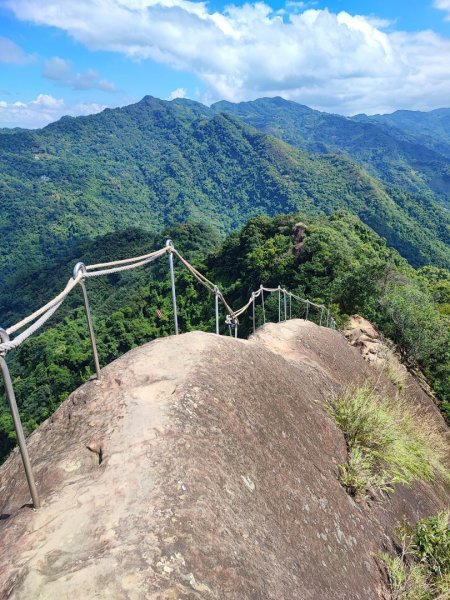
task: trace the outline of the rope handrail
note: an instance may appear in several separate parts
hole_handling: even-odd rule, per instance
[[[62,304],[65,298],[64,298],[55,304],[36,321],[29,327],[24,331],[18,335],[12,340],[8,340],[0,344],[0,353],[11,350],[18,347],[19,345],[44,325]]]
[[[220,334],[219,317],[219,300],[222,302],[227,312],[225,324],[229,326],[229,334],[234,326],[234,336],[237,337],[239,319],[252,305],[253,331],[256,327],[255,300],[261,296],[264,321],[266,323],[264,299],[264,292],[273,293],[278,291],[278,315],[281,322],[281,293],[284,297],[284,319],[287,320],[287,297],[289,297],[289,318],[292,318],[292,298],[306,303],[306,319],[308,319],[309,306],[316,307],[320,310],[320,326],[326,311],[326,326],[336,327],[336,323],[326,307],[301,298],[282,287],[270,288],[260,285],[259,289],[252,292],[248,301],[236,311],[231,308],[218,286],[212,282],[185,259],[176,249],[171,240],[167,240],[165,247],[144,255],[113,261],[94,264],[86,266],[81,261],[75,265],[72,277],[61,292],[41,308],[5,330],[0,327],[0,368],[12,414],[17,437],[34,508],[39,508],[39,499],[29,458],[13,386],[5,358],[6,354],[17,347],[42,327],[61,306],[70,292],[79,284],[82,290],[94,361],[97,378],[100,379],[100,366],[93,323],[89,303],[85,280],[91,278],[125,271],[146,265],[167,254],[169,259],[175,333],[178,334],[178,321],[173,258],[174,254],[200,284],[206,287],[210,293],[214,294],[215,308],[216,334]],[[30,326],[10,340],[10,336],[26,326]]]
[[[132,263],[121,266],[116,266],[111,268],[105,269],[105,268],[94,271],[88,271],[89,268],[92,269],[97,266],[108,266],[107,262],[99,265],[91,265],[85,267],[86,271],[83,276],[87,278],[94,277],[103,275],[112,274],[128,270],[139,267],[152,262],[156,260],[161,256],[167,253],[167,248],[164,248],[153,253],[142,260],[136,261]],[[124,261],[117,261],[114,263],[109,263],[110,264],[115,264],[125,262],[131,262],[128,260]]]
[[[327,322],[336,329],[336,322],[333,317],[329,314],[329,309],[324,305],[318,304],[311,301],[307,299],[304,299],[289,291],[284,288],[279,287],[275,288],[267,288],[261,285],[258,290],[252,293],[249,299],[246,304],[229,316],[235,318],[235,320],[247,311],[257,297],[259,297],[263,291],[271,293],[278,292],[283,293],[283,294],[321,310],[328,312]]]
[[[118,265],[122,265],[128,263],[133,263],[144,260],[149,259],[153,257],[157,258],[170,250],[167,246],[163,248],[144,255],[139,256],[130,258],[107,262],[90,265],[86,265],[86,270],[89,271],[96,269],[101,269],[107,267],[113,267]]]
[[[67,296],[74,287],[78,284],[82,277],[82,273],[78,273],[77,277],[69,279],[65,287],[60,294],[55,297],[45,305],[30,315],[26,317],[16,324],[7,328],[5,330],[8,335],[10,335],[18,330],[23,328],[24,326],[33,321],[38,317],[57,304]]]
[[[230,307],[218,286],[213,283],[188,262],[174,247],[173,252],[197,280],[212,293],[217,293],[220,299],[231,316],[235,314],[232,308]]]
[[[300,297],[280,286],[273,288],[262,286],[252,294],[247,302],[237,310],[233,310],[227,301],[219,287],[211,281],[183,257],[171,243],[162,248],[144,255],[114,261],[85,265],[79,262],[75,269],[74,276],[69,279],[64,289],[56,296],[43,306],[17,323],[5,329],[8,339],[0,344],[0,353],[4,354],[18,346],[45,324],[61,305],[65,299],[74,288],[85,279],[112,274],[140,267],[150,263],[168,253],[173,253],[195,278],[200,283],[209,291],[217,296],[224,306],[229,316],[229,320],[237,324],[239,317],[245,313],[256,299],[264,292],[272,293],[279,292],[299,301],[322,310],[329,310],[324,306]],[[9,336],[31,323],[34,323],[11,341]],[[332,316],[330,322],[336,324]]]

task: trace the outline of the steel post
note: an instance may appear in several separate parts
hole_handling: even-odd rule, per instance
[[[287,319],[287,304],[286,291],[287,290],[283,289],[284,299],[284,321],[288,320]]]
[[[278,289],[279,303],[278,301],[279,307],[278,307],[279,309],[278,311],[279,315],[279,322],[281,322],[281,290],[280,285],[278,285]]]
[[[170,272],[172,295],[173,309],[174,321],[175,335],[179,334],[178,326],[177,309],[176,297],[175,282],[174,272],[173,257],[172,248],[173,250],[173,242],[169,238],[166,242],[166,247],[169,247],[169,260]]]
[[[79,283],[82,290],[86,316],[87,320],[93,354],[95,368],[97,379],[100,379],[100,366],[96,342],[95,332],[94,330],[91,312],[85,283],[82,278]],[[73,272],[73,277],[76,278],[80,270],[83,274],[86,270],[84,263],[79,262],[75,266]]]
[[[12,383],[8,367],[4,356],[0,355],[0,367],[5,385],[5,389],[13,420],[19,447],[26,477],[34,508],[37,509],[41,506],[32,470],[22,426]],[[9,337],[4,330],[0,330],[0,338],[2,342],[9,341]]]
[[[252,309],[253,327],[253,333],[254,333],[256,328],[255,309],[255,296],[253,291],[252,294]]]
[[[310,304],[309,300],[306,300],[306,313],[305,320],[308,320],[309,310],[309,304]]]
[[[289,315],[290,321],[292,318],[292,295],[293,294],[289,293]]]
[[[215,316],[216,330],[216,334],[218,335],[220,334],[219,327],[219,302],[218,287],[216,286],[214,287],[215,299]]]
[[[324,310],[322,306],[320,314],[320,319],[319,326],[323,325],[322,324],[323,314],[323,310]]]
[[[260,286],[262,303],[263,318],[263,322],[265,325],[266,321],[265,312],[264,295],[263,285],[261,284]]]

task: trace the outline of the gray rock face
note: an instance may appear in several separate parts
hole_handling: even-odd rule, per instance
[[[390,545],[393,529],[404,514],[411,519],[433,512],[448,503],[449,495],[442,486],[418,485],[411,489],[400,488],[382,502],[366,508],[355,503],[338,482],[338,465],[346,460],[346,447],[342,434],[321,407],[324,398],[356,379],[363,379],[368,367],[358,352],[338,333],[301,320],[263,327],[249,342],[205,333],[193,333],[158,340],[132,351],[104,369],[101,382],[87,381],[29,438],[29,448],[43,505],[36,513],[25,505],[30,501],[18,454],[14,453],[0,469],[0,597],[22,600],[177,599],[369,600],[381,597],[384,581],[375,555]]]

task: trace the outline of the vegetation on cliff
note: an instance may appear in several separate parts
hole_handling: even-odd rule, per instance
[[[348,450],[348,461],[340,466],[341,482],[352,495],[358,498],[375,496],[378,490],[391,490],[393,484],[411,485],[415,480],[432,481],[438,476],[450,482],[450,473],[444,464],[449,457],[450,447],[434,418],[419,406],[414,407],[404,398],[398,395],[394,400],[370,384],[349,387],[339,397],[330,399],[327,405],[328,411],[344,435]]]
[[[137,229],[100,237],[92,242],[84,242],[58,262],[34,273],[29,271],[25,284],[12,288],[14,301],[9,303],[8,325],[40,305],[58,290],[70,274],[74,263],[81,259],[90,262],[142,254],[162,245],[167,237],[171,237],[179,249],[203,272],[220,286],[232,306],[239,307],[261,283],[271,286],[283,285],[300,296],[329,305],[341,325],[351,313],[358,312],[370,319],[392,338],[410,365],[418,364],[428,377],[440,400],[443,413],[450,415],[450,336],[449,329],[450,277],[448,271],[434,267],[414,269],[380,237],[353,215],[342,211],[328,217],[293,214],[272,218],[261,216],[251,219],[240,232],[232,233],[222,244],[213,230],[201,225],[185,224],[152,234]],[[80,296],[74,292],[47,327],[9,355],[22,417],[28,433],[50,415],[65,397],[92,373],[92,355]],[[120,273],[87,282],[94,317],[101,364],[109,362],[132,347],[173,332],[172,313],[167,260],[161,259],[149,267],[126,273]],[[214,330],[213,299],[204,288],[200,288],[185,269],[178,266],[176,280],[179,311],[180,330]],[[2,394],[0,409],[0,452],[3,457],[14,444],[13,426]],[[278,306],[275,298],[265,304],[270,319],[278,320]],[[251,331],[251,320],[245,316],[239,326],[240,336]],[[293,303],[292,317],[305,317],[304,305]],[[257,322],[262,323],[261,307],[257,306]]]
[[[399,551],[397,555],[392,556],[384,552],[381,557],[387,571],[392,600],[446,600],[450,594],[450,512],[442,511],[435,515],[421,519],[413,526],[406,522],[402,523],[397,529],[397,537],[399,541]]]

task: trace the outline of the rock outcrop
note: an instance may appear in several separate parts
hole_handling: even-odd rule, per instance
[[[382,362],[386,359],[389,349],[378,330],[366,319],[358,315],[353,315],[346,324],[343,332],[350,344],[358,349],[365,359],[371,362]]]
[[[419,484],[410,489],[400,487],[382,502],[366,507],[356,504],[338,482],[338,465],[347,459],[344,437],[322,407],[323,400],[349,383],[366,378],[368,365],[340,333],[297,320],[263,327],[248,341],[197,332],[158,340],[134,350],[103,369],[101,381],[89,381],[72,394],[53,415],[29,439],[29,448],[43,505],[39,511],[31,511],[19,455],[15,451],[0,469],[0,539],[0,597],[18,600],[177,599],[369,600],[382,597],[384,583],[376,554],[390,546],[394,528],[404,515],[413,521],[446,505],[450,497],[443,486]]]

